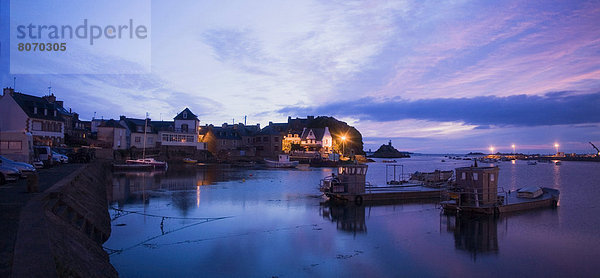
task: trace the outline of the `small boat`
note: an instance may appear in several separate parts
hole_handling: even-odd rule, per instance
[[[141,159],[137,159],[133,160],[134,159],[126,160],[125,163],[131,165],[150,165],[154,167],[155,168],[165,168],[167,167],[167,163],[162,161],[158,161],[153,158],[145,158]]]
[[[289,155],[284,154],[280,154],[279,156],[278,154],[278,161],[264,159],[267,167],[274,168],[294,168],[298,166],[299,162],[297,161],[290,161],[289,159]]]
[[[514,195],[511,191],[505,191],[501,188],[497,186],[499,169],[498,167],[464,167],[456,169],[456,175],[457,179],[456,188],[448,191],[448,199],[440,203],[445,213],[478,214],[492,214],[497,215],[503,213],[512,212],[549,207],[557,207],[559,198],[559,190],[544,187],[530,186],[518,189]]]
[[[443,171],[437,170],[433,172],[420,172],[418,171],[412,174],[411,175],[410,179],[413,180],[421,181],[426,182],[446,182],[451,179],[454,173],[455,172],[451,170],[447,171]]]
[[[197,160],[189,158],[184,158],[183,161],[184,163],[195,164],[198,162]]]
[[[389,186],[373,186],[366,182],[366,176],[368,165],[358,165],[347,165],[338,167],[337,171],[338,172],[326,177],[320,181],[319,190],[331,201],[352,202],[356,205],[360,206],[364,203],[380,203],[424,199],[439,199],[442,193],[446,191],[445,187],[437,187],[437,188],[426,186],[418,182],[403,182],[401,186],[391,182]]]

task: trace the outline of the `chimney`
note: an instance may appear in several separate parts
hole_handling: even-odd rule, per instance
[[[53,93],[52,94],[48,96],[44,96],[43,98],[50,103],[54,103],[56,100],[56,98]]]
[[[4,88],[3,91],[3,96],[8,95],[6,94],[12,95],[14,94],[14,90],[13,88],[7,87],[8,88]]]

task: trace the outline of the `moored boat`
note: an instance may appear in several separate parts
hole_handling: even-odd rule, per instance
[[[183,161],[185,163],[191,164],[195,164],[199,161],[194,159],[188,158],[184,158]]]
[[[442,187],[433,188],[418,182],[406,182],[401,185],[383,186],[372,186],[366,182],[366,174],[368,167],[367,165],[347,165],[338,167],[338,172],[321,180],[320,185],[320,190],[329,200],[347,202],[353,202],[357,205],[361,205],[364,203],[382,203],[408,200],[429,199],[439,199],[442,194],[446,189]]]
[[[445,213],[497,214],[531,209],[557,206],[560,192],[555,189],[543,187],[531,186],[521,188],[514,194],[510,191],[505,191],[497,186],[499,169],[498,167],[464,167],[456,169],[457,186],[448,191],[448,199],[440,203]]]
[[[294,168],[298,166],[299,162],[297,161],[291,161],[289,160],[289,156],[285,154],[280,154],[277,161],[272,160],[264,159],[267,167],[276,168]]]
[[[158,161],[153,158],[145,158],[141,159],[134,159],[126,160],[125,163],[131,165],[150,165],[154,167],[152,168],[166,168],[167,166],[167,162],[162,161]]]

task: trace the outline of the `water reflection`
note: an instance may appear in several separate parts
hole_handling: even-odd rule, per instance
[[[172,194],[173,205],[178,208],[184,213],[192,207],[199,207],[200,203],[200,194],[202,186],[211,185],[221,181],[238,180],[243,179],[239,171],[234,171],[228,168],[215,167],[170,167],[168,171],[138,172],[114,172],[112,175],[112,187],[108,194],[108,199],[110,203],[116,203],[120,208],[125,204],[149,204],[150,200],[162,193],[167,192]]]
[[[487,215],[475,216],[452,216],[446,215],[442,217],[443,226],[445,224],[447,232],[454,234],[454,244],[456,249],[471,252],[473,260],[476,260],[477,256],[481,254],[496,254],[499,252],[498,237],[498,225],[502,223],[502,219]]]
[[[341,205],[328,202],[321,205],[320,211],[320,215],[324,218],[336,223],[337,230],[354,233],[352,234],[356,235],[358,233],[367,233],[367,227],[365,221],[365,206],[347,205]]]

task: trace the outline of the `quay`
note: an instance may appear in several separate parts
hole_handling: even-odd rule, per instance
[[[118,277],[117,272],[109,262],[108,255],[102,248],[102,244],[110,235],[110,218],[107,211],[106,193],[108,164],[97,161],[90,164],[66,164],[51,168],[39,170],[38,192],[28,192],[26,179],[0,186],[0,220],[3,227],[0,232],[2,248],[0,260],[0,277]]]

